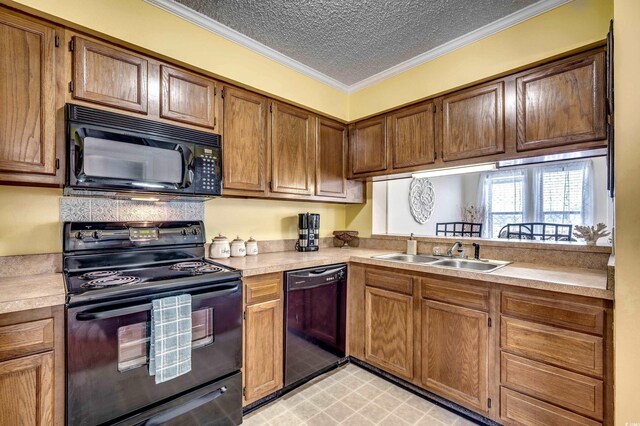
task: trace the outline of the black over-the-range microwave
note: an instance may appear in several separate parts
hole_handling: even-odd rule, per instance
[[[222,181],[222,148],[220,135],[171,125],[146,119],[99,110],[78,105],[66,104],[67,162],[65,188],[65,194],[149,194],[176,197],[208,198],[221,195]]]

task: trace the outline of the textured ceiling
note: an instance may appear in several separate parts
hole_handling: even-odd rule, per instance
[[[391,1],[377,0],[342,1],[334,0],[175,0],[180,3],[205,15],[281,53],[348,85],[355,83],[519,10],[539,0],[400,0]]]

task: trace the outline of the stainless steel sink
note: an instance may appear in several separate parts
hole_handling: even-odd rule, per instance
[[[397,261],[401,262],[410,263],[431,263],[435,262],[439,260],[437,257],[433,257],[421,255],[410,255],[404,254],[398,253],[400,254],[390,254],[386,255],[372,256],[376,259]]]
[[[463,270],[490,273],[509,264],[510,262],[491,260],[481,260],[463,259],[444,257],[440,257],[420,255],[410,255],[398,253],[375,256],[371,257],[375,259],[394,261],[405,263],[420,264],[449,269]]]

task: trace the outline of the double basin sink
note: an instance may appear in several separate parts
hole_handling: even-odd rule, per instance
[[[375,256],[371,258],[376,259],[422,265],[426,265],[443,268],[467,271],[490,273],[509,264],[510,262],[490,260],[480,260],[464,259],[448,257],[441,257],[421,255],[410,255],[400,253]]]

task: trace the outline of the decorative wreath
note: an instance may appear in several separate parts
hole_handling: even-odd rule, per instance
[[[409,203],[411,214],[418,223],[423,224],[427,222],[431,217],[435,202],[435,193],[432,182],[427,178],[415,178],[411,181],[409,193]]]

